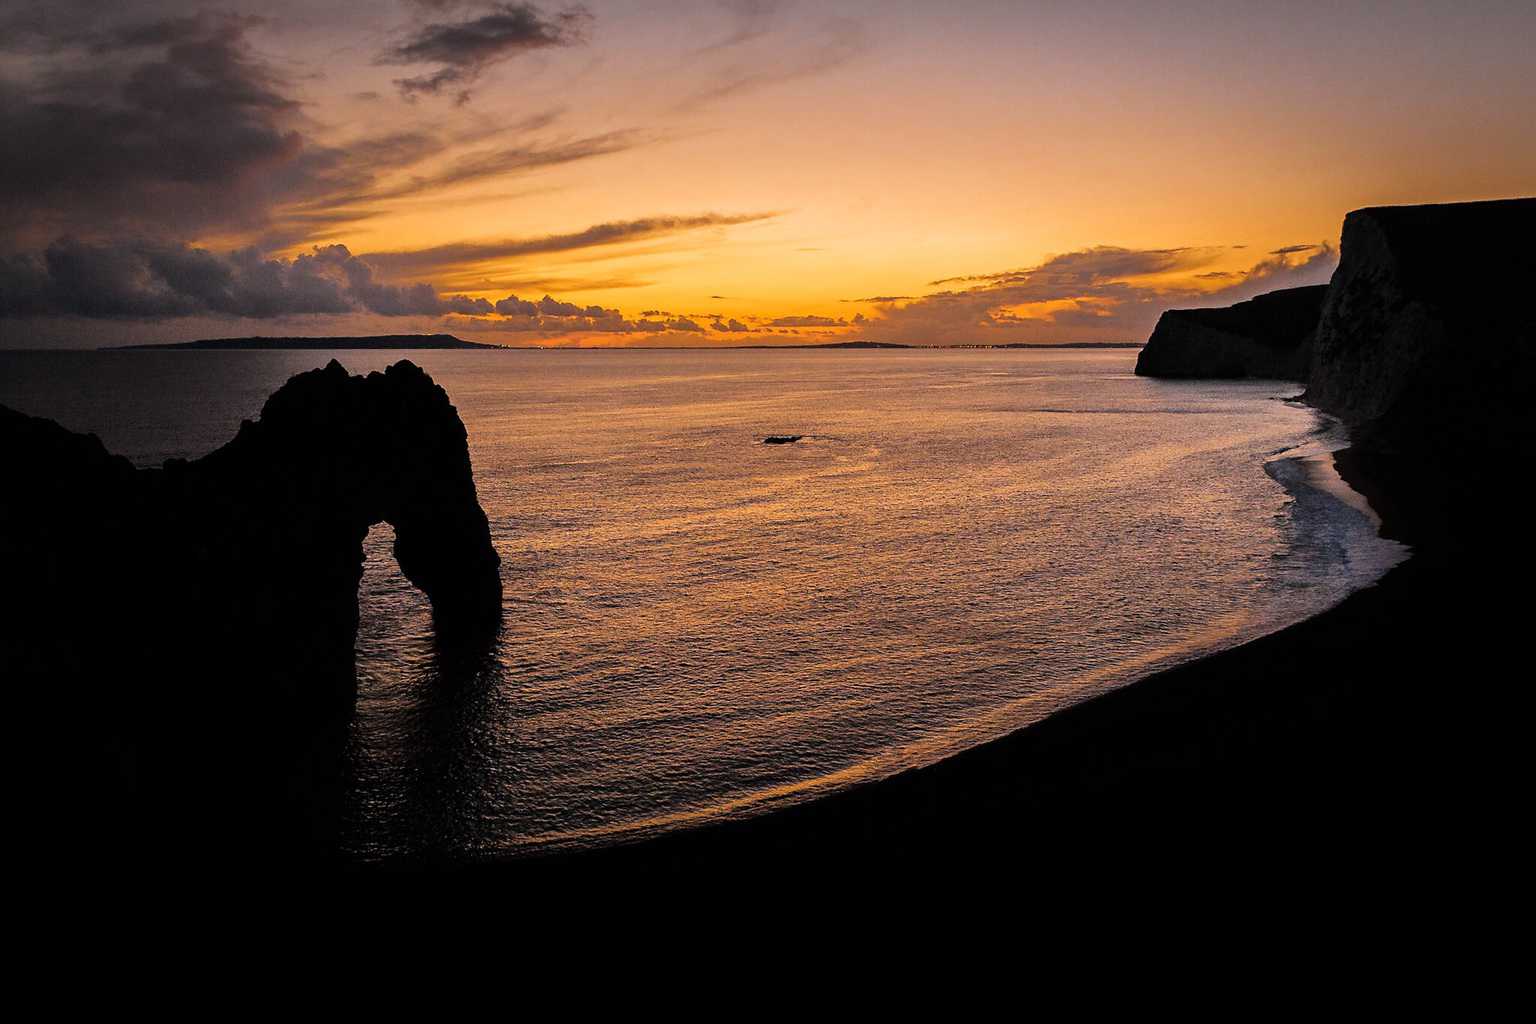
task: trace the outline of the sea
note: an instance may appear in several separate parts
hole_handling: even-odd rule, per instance
[[[142,467],[214,451],[290,376],[337,359],[355,373],[411,358],[445,388],[466,424],[478,491],[503,563],[504,625],[488,657],[449,664],[434,645],[429,604],[397,571],[386,524],[368,533],[357,654],[359,694],[345,757],[345,853],[360,860],[515,857],[547,849],[610,844],[799,802],[939,760],[1159,670],[1261,636],[1319,612],[1378,579],[1406,550],[1381,538],[1371,508],[1336,477],[1330,453],[1348,441],[1339,425],[1293,399],[1298,385],[1280,381],[1173,382],[1138,378],[1128,349],[631,350],[0,352],[0,403],[91,433]],[[763,444],[769,435],[802,435],[798,443]]]

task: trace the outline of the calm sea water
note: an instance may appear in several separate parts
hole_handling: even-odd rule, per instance
[[[591,844],[775,806],[935,760],[1157,669],[1268,632],[1335,603],[1401,558],[1400,548],[1377,538],[1369,510],[1331,475],[1326,452],[1342,442],[1313,411],[1282,401],[1296,386],[1279,382],[1174,383],[1134,377],[1134,351],[777,351],[334,352],[355,373],[410,356],[445,386],[467,424],[478,486],[504,566],[506,624],[491,660],[477,666],[444,666],[433,652],[429,608],[392,565],[387,526],[370,532],[358,648],[361,694],[351,738],[348,846],[357,857],[506,855],[549,844]],[[90,432],[141,465],[204,454],[225,441],[289,375],[327,362],[332,352],[0,353],[0,401]],[[798,445],[763,446],[771,433],[808,434]]]

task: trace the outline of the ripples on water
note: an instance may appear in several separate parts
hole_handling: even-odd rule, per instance
[[[1399,556],[1328,470],[1329,438],[1314,412],[1279,400],[1294,384],[1157,382],[1132,376],[1133,351],[759,351],[719,352],[343,352],[335,355],[357,373],[409,355],[446,387],[467,424],[478,486],[504,566],[506,625],[492,656],[478,664],[448,664],[433,649],[429,607],[392,565],[387,526],[369,533],[358,652],[361,694],[352,740],[349,845],[359,857],[505,854],[548,843],[589,843],[773,805],[937,759],[1152,670],[1271,630],[1327,606],[1377,576]],[[143,465],[216,448],[289,374],[326,362],[329,353],[93,353],[7,356],[0,400],[90,431]],[[798,444],[761,445],[766,434],[811,434]]]

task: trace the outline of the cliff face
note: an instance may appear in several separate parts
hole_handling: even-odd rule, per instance
[[[1328,290],[1317,330],[1307,401],[1352,423],[1362,441],[1379,450],[1440,449],[1469,445],[1509,452],[1532,452],[1532,374],[1536,372],[1536,307],[1530,295],[1536,271],[1531,240],[1536,235],[1536,199],[1356,210],[1346,216],[1341,241],[1341,261]]]
[[[54,423],[0,407],[0,450],[7,454],[0,490],[0,563],[6,570],[0,601],[0,676],[15,687],[40,765],[56,766],[64,790],[92,793],[98,810],[124,815],[115,825],[164,844],[219,842],[218,833],[263,821],[284,838],[308,835],[309,800],[327,787],[298,779],[333,763],[355,695],[354,655],[364,538],[375,522],[394,525],[399,567],[432,601],[440,649],[488,644],[501,612],[499,563],[475,489],[464,427],[443,389],[409,361],[357,378],[335,363],[292,378],[229,443],[204,458],[138,471],[91,436],[75,434]],[[72,803],[55,795],[49,806],[72,816]],[[262,835],[234,843],[259,850]]]
[[[1152,335],[1138,357],[1136,373],[1145,376],[1177,378],[1255,378],[1306,379],[1311,359],[1311,343],[1328,286],[1322,285],[1276,291],[1224,308],[1169,310],[1163,313]]]

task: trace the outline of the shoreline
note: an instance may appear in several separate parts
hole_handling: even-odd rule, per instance
[[[1495,623],[1500,615],[1484,601],[1466,599],[1467,588],[1487,574],[1453,537],[1396,514],[1402,505],[1387,499],[1401,481],[1372,478],[1352,444],[1308,458],[1329,457],[1327,471],[1368,506],[1383,538],[1407,543],[1406,555],[1376,580],[1314,615],[1229,648],[1201,655],[1085,699],[999,737],[922,766],[747,818],[716,820],[594,848],[559,848],[470,862],[421,861],[348,866],[360,874],[436,869],[478,877],[575,878],[598,874],[692,877],[752,871],[814,870],[834,865],[973,865],[996,860],[1096,864],[1149,854],[1115,846],[1157,835],[1162,846],[1150,860],[1183,855],[1206,843],[1249,845],[1248,856],[1268,861],[1333,836],[1361,857],[1386,850],[1419,818],[1422,807],[1409,796],[1437,789],[1435,779],[1411,777],[1430,768],[1409,740],[1434,725],[1431,694],[1392,687],[1388,680],[1436,678],[1455,671],[1463,653],[1440,645],[1407,646],[1401,637],[1443,637],[1447,624]],[[1383,781],[1381,766],[1392,765],[1399,778]]]
[[[736,825],[785,813],[867,787],[878,786],[912,772],[920,772],[989,745],[1006,741],[1071,709],[1104,696],[1237,649],[1325,615],[1353,595],[1377,584],[1386,574],[1412,557],[1412,547],[1379,537],[1382,520],[1364,494],[1353,489],[1334,466],[1333,454],[1349,446],[1347,427],[1339,419],[1302,403],[1292,403],[1312,414],[1318,422],[1303,441],[1261,458],[1256,467],[1297,502],[1301,492],[1313,492],[1358,514],[1370,525],[1372,547],[1361,550],[1375,577],[1296,619],[1271,608],[1268,614],[1250,614],[1246,625],[1211,631],[1136,660],[1143,663],[1134,668],[1118,664],[1092,670],[1018,702],[1051,704],[1054,710],[999,731],[981,726],[987,716],[997,717],[997,708],[952,735],[970,735],[964,744],[940,736],[913,744],[949,749],[933,760],[881,773],[872,762],[857,764],[832,774],[859,778],[839,786],[820,779],[791,788],[814,790],[794,800],[780,793],[741,801],[747,809],[736,814],[727,806],[677,814],[673,820],[631,829],[618,828],[565,835],[485,857],[469,864],[511,866],[553,859],[576,858],[662,842],[683,834]],[[1281,462],[1295,464],[1295,475],[1275,471],[1273,467]],[[1109,684],[1094,681],[1106,677],[1118,680]]]

